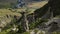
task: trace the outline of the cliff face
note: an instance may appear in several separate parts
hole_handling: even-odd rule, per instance
[[[48,3],[51,8],[51,12],[52,10],[54,14],[54,16],[59,15],[60,15],[60,3],[59,5],[60,1],[60,0],[50,0]]]
[[[35,18],[41,18],[42,16],[45,16],[46,18],[50,18],[51,17],[51,12],[53,12],[53,17],[58,16],[60,15],[60,4],[59,3],[60,3],[60,0],[49,0],[49,2],[41,8],[39,8],[39,9],[35,10],[34,14],[35,14]],[[59,22],[57,22],[58,24],[55,23],[53,24],[53,22],[57,21],[56,19],[55,21],[52,21],[52,23],[48,21],[48,22],[51,23],[52,25],[47,26],[49,27],[49,26],[52,26],[51,29],[49,29],[49,31],[54,31],[58,29],[58,26],[57,26],[59,24]],[[58,18],[58,21],[59,21],[59,18]],[[54,29],[54,28],[56,28]],[[50,7],[50,8],[49,7]],[[48,15],[47,14],[48,14]],[[49,17],[48,16],[49,16]],[[44,22],[45,23],[45,22]],[[47,23],[47,22],[46,23]],[[55,27],[54,27],[55,26]],[[48,29],[47,30],[48,30]]]
[[[53,16],[57,16],[60,15],[60,3],[59,5],[60,1],[60,0],[49,0],[49,2],[44,6],[43,7],[36,10],[35,11],[35,17],[41,17],[47,13],[45,12],[51,11],[49,12],[53,12]],[[50,9],[49,11],[49,7],[51,7]]]

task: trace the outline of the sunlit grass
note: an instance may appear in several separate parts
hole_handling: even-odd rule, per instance
[[[5,9],[0,9],[0,16],[9,15],[15,15],[20,16],[21,14],[14,12],[9,11],[11,10]]]
[[[29,4],[28,7],[39,8],[43,7],[46,3],[49,3],[46,1],[40,1],[42,2],[37,2]]]

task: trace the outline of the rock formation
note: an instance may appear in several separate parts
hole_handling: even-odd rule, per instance
[[[48,30],[48,31],[53,32],[53,31],[56,31],[58,27],[58,31],[60,27],[58,26],[59,22],[56,22],[57,20],[54,21],[54,19],[53,18],[60,15],[60,4],[59,4],[60,3],[60,0],[49,0],[49,2],[41,8],[38,9],[34,12],[35,13],[35,19],[39,18],[38,19],[42,17],[46,18],[45,17],[47,18],[50,19],[50,21],[48,21],[50,25],[49,26],[46,26],[45,27],[41,25],[43,27],[42,29],[45,29],[46,28],[46,30]],[[58,18],[58,21],[59,21],[59,18]],[[47,24],[47,21],[45,25]],[[52,17],[52,19],[50,19]],[[53,20],[52,22],[51,20]],[[50,10],[49,7],[50,7]],[[47,12],[49,12],[47,13]],[[56,24],[56,23],[58,23]]]
[[[51,7],[50,10],[50,12],[53,12],[53,15],[54,17],[60,15],[60,7],[59,9],[60,5],[59,2],[60,4],[60,0],[49,0],[49,2],[44,6],[43,7],[36,10],[35,11],[35,17],[38,18],[39,18],[45,15],[46,13],[47,11],[48,13],[49,7]],[[49,14],[48,16],[50,16]],[[48,17],[47,16],[47,18],[48,18]]]

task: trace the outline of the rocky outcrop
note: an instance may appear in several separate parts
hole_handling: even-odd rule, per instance
[[[39,18],[44,17],[45,18],[45,17],[51,20],[48,21],[48,22],[45,22],[41,24],[41,26],[39,26],[42,30],[45,30],[46,29],[47,31],[52,32],[59,30],[60,31],[60,29],[59,29],[60,27],[59,27],[60,25],[59,25],[59,22],[60,20],[59,20],[60,18],[59,18],[56,20],[56,19],[53,19],[55,16],[59,16],[60,15],[60,8],[59,7],[60,7],[60,4],[59,3],[60,3],[60,0],[49,0],[49,2],[41,8],[39,8],[39,9],[35,10],[35,12],[34,12],[35,14],[34,15],[35,15],[35,19],[37,19],[37,18],[39,19]],[[52,19],[50,19],[51,18],[51,16],[53,16],[53,18]],[[50,9],[49,9],[50,6]],[[53,14],[53,15],[50,15]],[[42,24],[44,24],[42,25]],[[46,25],[46,24],[48,24]],[[42,28],[41,27],[42,26]],[[48,13],[47,13],[48,12]],[[45,23],[46,23],[46,24]],[[59,25],[59,26],[58,26]]]
[[[49,2],[41,8],[40,8],[36,10],[35,11],[35,17],[38,18],[39,18],[45,15],[47,11],[48,13],[49,10],[49,6],[50,8],[50,12],[54,12],[53,13],[54,18],[55,16],[60,15],[60,7],[59,9],[60,5],[59,2],[60,4],[60,0],[49,0]],[[52,15],[47,15],[50,16]],[[48,17],[47,16],[47,18],[48,18]]]

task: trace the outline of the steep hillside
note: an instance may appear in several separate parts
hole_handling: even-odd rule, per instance
[[[16,18],[21,16],[21,14],[15,12],[11,12],[11,10],[7,9],[0,9],[0,27],[2,28],[6,26],[7,24],[11,24],[9,23],[14,19],[14,15],[16,17],[15,20]]]
[[[17,19],[20,23],[21,22],[20,19],[20,18],[23,19],[20,17],[24,16],[20,14],[22,13],[19,13],[23,11],[27,9],[25,8],[21,8],[19,9],[0,9],[0,23],[1,21],[0,25],[1,23],[0,27],[3,28],[8,24],[13,23],[11,22]],[[30,18],[33,18],[32,15],[29,14],[33,13],[36,9],[37,8],[29,8],[26,10],[30,11],[28,13],[28,19],[31,19],[32,21],[29,20],[29,22],[30,22],[34,21]],[[44,2],[38,2],[37,4],[41,4],[43,5],[39,6],[40,8],[46,4],[48,2],[46,2],[42,1]],[[33,4],[35,5],[35,3]],[[36,5],[37,6],[39,5]],[[33,6],[32,5],[32,7],[33,7]],[[17,23],[18,23],[18,22],[17,21]]]
[[[45,14],[48,12],[48,14],[50,10],[51,13],[52,11],[53,13],[54,18],[55,16],[59,16],[60,14],[60,7],[59,9],[60,5],[59,2],[60,4],[60,0],[56,1],[54,0],[50,0],[46,5],[41,8],[40,8],[36,10],[35,11],[36,17],[42,17],[44,14],[46,16]],[[50,12],[50,15],[47,16],[50,16],[51,16],[51,14]],[[50,9],[49,8],[50,6]]]
[[[29,3],[28,7],[33,8],[39,8],[43,7],[46,3],[49,3],[46,1],[43,1],[39,2]]]
[[[59,3],[60,3],[60,0],[57,0],[57,1],[54,0],[50,0],[49,2],[46,2],[47,1],[35,2],[35,1],[37,1],[37,0],[33,0],[34,1],[34,3],[28,5],[28,8],[27,7],[19,8],[18,9],[7,8],[7,9],[4,9],[2,8],[2,9],[0,9],[0,34],[40,34],[41,33],[41,34],[51,34],[52,33],[55,32],[54,34],[58,32],[55,32],[57,29],[59,32],[58,34],[60,34],[60,23],[59,23],[60,22],[60,17],[59,16],[60,15],[60,4]],[[12,0],[9,0],[9,1],[7,0],[5,2],[2,2],[3,0],[1,0],[1,4],[3,4],[3,5],[0,5],[0,8],[1,8],[1,6],[3,7],[4,4],[3,3],[6,3],[4,7],[7,7],[8,5],[11,6],[9,5],[10,3],[14,2],[13,4],[16,2],[14,0],[12,1]],[[51,14],[53,18],[52,19],[44,19],[46,17],[46,18],[51,18]],[[32,0],[28,0],[28,1],[32,1]],[[8,2],[7,4],[6,2]],[[57,16],[56,18],[55,16]],[[44,17],[44,18],[41,18]],[[11,1],[9,2],[9,1]],[[55,2],[57,2],[55,3]],[[26,1],[27,1],[27,0]],[[39,0],[38,1],[39,1]],[[58,17],[59,17],[59,18]]]

